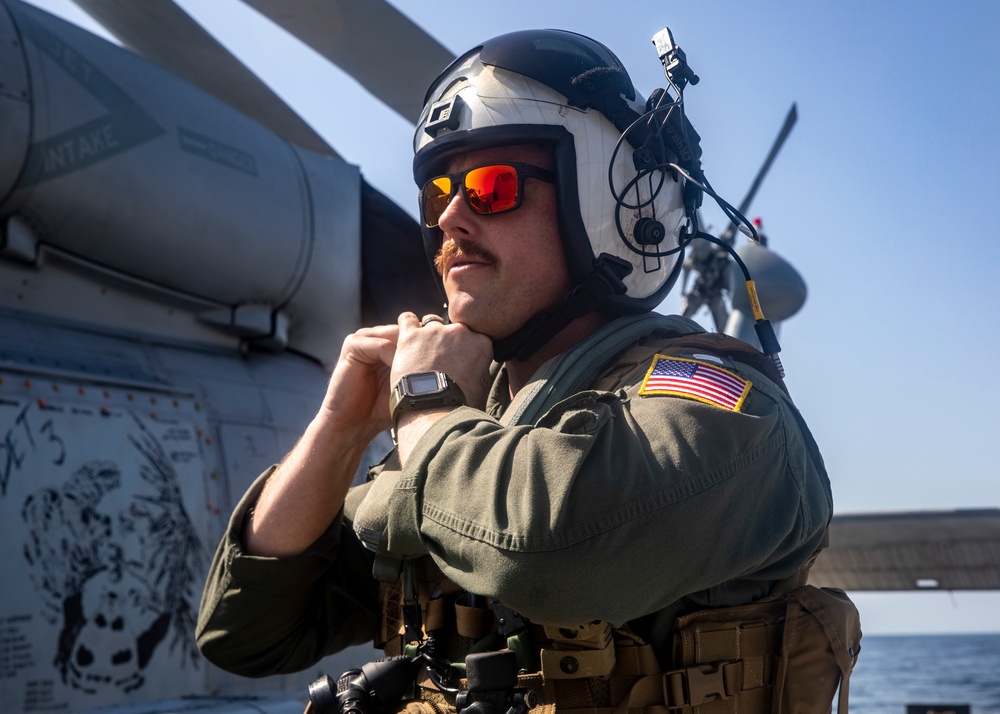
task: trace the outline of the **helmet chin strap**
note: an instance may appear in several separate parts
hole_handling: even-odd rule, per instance
[[[594,262],[594,271],[573,287],[562,301],[554,309],[537,313],[511,335],[494,341],[494,359],[498,362],[527,360],[574,320],[599,309],[610,296],[624,294],[627,289],[623,281],[633,268],[627,261],[605,254]]]

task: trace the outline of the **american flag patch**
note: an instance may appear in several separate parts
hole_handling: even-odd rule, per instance
[[[680,357],[671,357],[656,355],[639,391],[639,395],[671,395],[685,397],[734,411],[739,411],[752,385],[750,381],[745,380],[726,370],[709,363]]]

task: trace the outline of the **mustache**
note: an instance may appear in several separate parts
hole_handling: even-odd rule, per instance
[[[463,243],[450,239],[443,243],[434,258],[434,266],[438,273],[443,276],[446,266],[451,259],[469,258],[481,260],[495,266],[500,261],[495,255],[477,243],[471,242]]]

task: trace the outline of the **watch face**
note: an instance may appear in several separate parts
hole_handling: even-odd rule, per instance
[[[407,390],[410,395],[416,396],[435,393],[441,390],[443,386],[439,381],[437,374],[432,372],[407,375],[404,377],[407,382]]]

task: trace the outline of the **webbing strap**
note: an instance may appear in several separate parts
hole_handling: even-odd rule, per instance
[[[430,599],[427,603],[424,618],[424,626],[427,632],[432,632],[443,629],[449,624],[448,611],[448,600],[440,597]]]
[[[745,624],[739,627],[732,627],[715,630],[704,630],[697,632],[695,645],[698,653],[698,661],[709,662],[730,658],[735,652],[743,659],[763,657],[776,651],[775,646],[781,631],[779,626],[771,626],[762,622]]]
[[[633,677],[644,676],[659,673],[661,668],[653,647],[647,644],[637,645],[624,645],[616,643],[615,651],[616,661],[614,675],[621,677]]]
[[[376,637],[375,645],[383,649],[389,657],[401,654],[400,632],[402,625],[402,611],[400,605],[402,597],[402,585],[400,580],[393,583],[379,582],[381,610]]]
[[[496,624],[492,610],[480,607],[471,606],[456,602],[454,606],[456,629],[460,636],[477,640],[496,630]]]
[[[838,714],[848,714],[849,691],[850,673],[846,674],[848,675],[842,677],[838,695]]]
[[[531,424],[553,406],[593,379],[610,359],[643,337],[658,331],[680,334],[689,334],[704,331],[695,322],[676,315],[667,316],[653,313],[622,317],[607,323],[576,346],[543,364],[525,387],[520,390],[500,420],[504,426]]]

